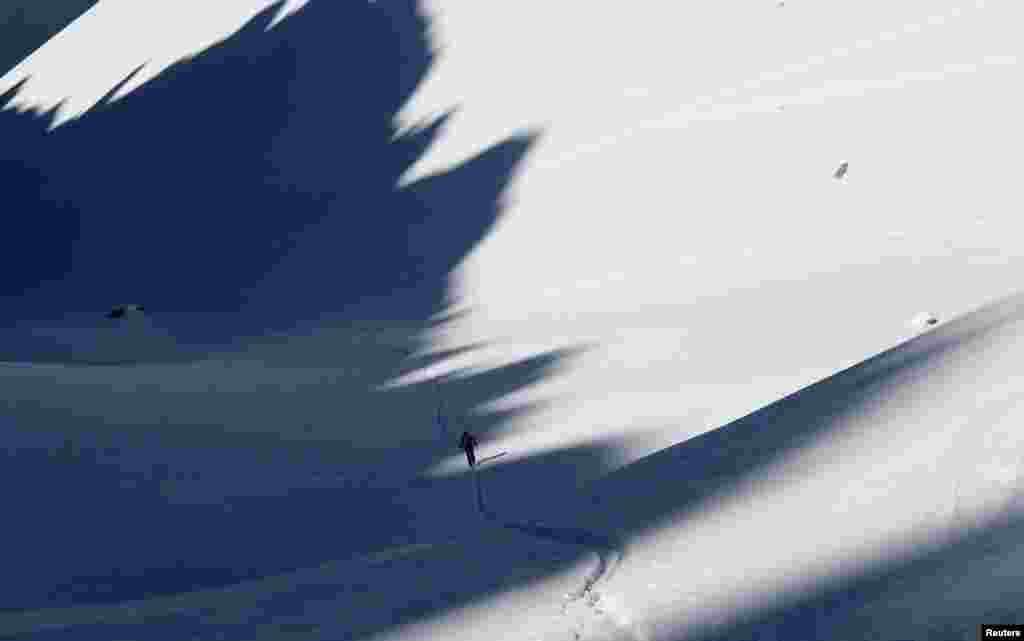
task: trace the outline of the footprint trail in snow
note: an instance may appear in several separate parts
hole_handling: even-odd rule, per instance
[[[581,529],[557,528],[535,522],[503,520],[487,505],[478,473],[474,467],[472,474],[477,510],[482,517],[504,528],[518,531],[532,537],[587,549],[596,557],[597,561],[579,588],[567,595],[567,599],[560,612],[567,617],[572,610],[575,615],[580,615],[578,604],[586,611],[581,618],[590,619],[601,617],[613,623],[615,629],[609,639],[644,641],[644,636],[634,629],[629,617],[619,610],[610,599],[601,595],[595,588],[598,583],[610,579],[623,557],[621,544],[610,537]],[[590,633],[583,637],[576,630],[573,639],[594,638]],[[581,627],[586,628],[595,627],[584,621]]]

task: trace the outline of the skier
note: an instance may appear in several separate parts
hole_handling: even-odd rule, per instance
[[[459,441],[460,448],[464,450],[468,463],[471,468],[474,468],[476,463],[475,448],[478,443],[476,438],[472,434],[467,431],[464,431]]]

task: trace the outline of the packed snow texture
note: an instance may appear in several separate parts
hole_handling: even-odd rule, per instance
[[[16,3],[17,20],[0,21],[1,141],[5,231],[0,240],[0,422],[5,436],[0,481],[5,491],[0,637],[39,640],[184,639],[634,641],[975,639],[981,622],[1024,623],[1024,443],[1022,438],[1020,193],[1012,157],[1021,146],[1018,6],[1008,1],[608,3],[352,2],[183,1],[158,7],[106,0],[98,3]],[[480,438],[479,467],[471,471],[456,444],[464,429]]]

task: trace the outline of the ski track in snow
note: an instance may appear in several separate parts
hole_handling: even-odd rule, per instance
[[[518,531],[532,537],[561,544],[582,547],[593,553],[597,561],[578,589],[568,594],[561,610],[563,616],[568,614],[569,609],[574,603],[583,600],[592,618],[604,616],[614,624],[618,632],[615,638],[636,641],[644,641],[645,637],[633,628],[631,620],[605,599],[602,601],[601,595],[595,588],[599,582],[606,581],[612,576],[623,558],[623,550],[620,544],[610,537],[582,529],[556,528],[539,523],[526,521],[504,521],[487,505],[477,469],[473,468],[472,473],[477,509],[482,518],[493,522],[500,527]],[[574,639],[581,639],[578,629],[574,635]],[[603,602],[604,608],[597,605]]]

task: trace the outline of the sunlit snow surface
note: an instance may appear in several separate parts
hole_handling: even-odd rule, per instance
[[[38,212],[30,247],[41,247],[67,211],[101,217],[104,204],[130,210],[143,188],[109,199],[106,166],[168,191],[125,218],[134,234],[190,239],[164,220],[170,203],[197,206],[180,219],[234,239],[221,262],[250,296],[248,316],[210,307],[234,280],[211,271],[208,284],[188,269],[222,259],[184,246],[173,254],[190,286],[176,288],[176,271],[145,263],[155,253],[127,238],[121,250],[93,230],[66,280],[18,296],[5,289],[0,337],[6,554],[0,586],[0,636],[31,639],[464,639],[693,641],[719,639],[974,639],[980,622],[1024,623],[1020,411],[1020,193],[1015,156],[1021,146],[1018,6],[1006,1],[623,3],[618,4],[425,2],[420,26],[415,3],[384,0],[312,16],[321,0],[271,7],[256,0],[150,6],[103,0],[0,80],[0,92],[28,77],[13,104],[42,111],[64,102],[48,135],[6,111],[0,153],[14,212]],[[287,248],[262,254],[245,244],[274,240],[261,205],[297,216],[324,210]],[[206,84],[159,78],[168,65],[226,39],[230,46],[200,70]],[[255,15],[269,24],[296,9],[275,28],[251,24],[242,41],[253,47],[293,21],[296,31],[265,52],[232,57],[229,36]],[[157,143],[221,163],[225,178],[178,172]],[[479,434],[486,463],[472,476],[454,442],[464,428]],[[178,113],[182,121],[149,122],[133,119],[130,142],[107,137],[127,115]],[[435,51],[374,49],[373,42],[424,43],[405,37],[423,26]],[[119,323],[102,317],[111,304],[145,302],[148,314]],[[142,64],[109,110],[88,109]],[[84,168],[39,151],[64,139]],[[234,72],[238,105],[215,82],[221,68]],[[37,194],[25,185],[37,168],[50,169]],[[267,174],[231,176],[255,166],[265,150]],[[205,297],[201,314],[179,290]],[[233,155],[223,142],[256,140]],[[392,144],[388,109],[400,111]],[[294,80],[271,64],[295,64]],[[237,228],[213,225],[227,211]],[[259,117],[279,103],[281,120]]]

